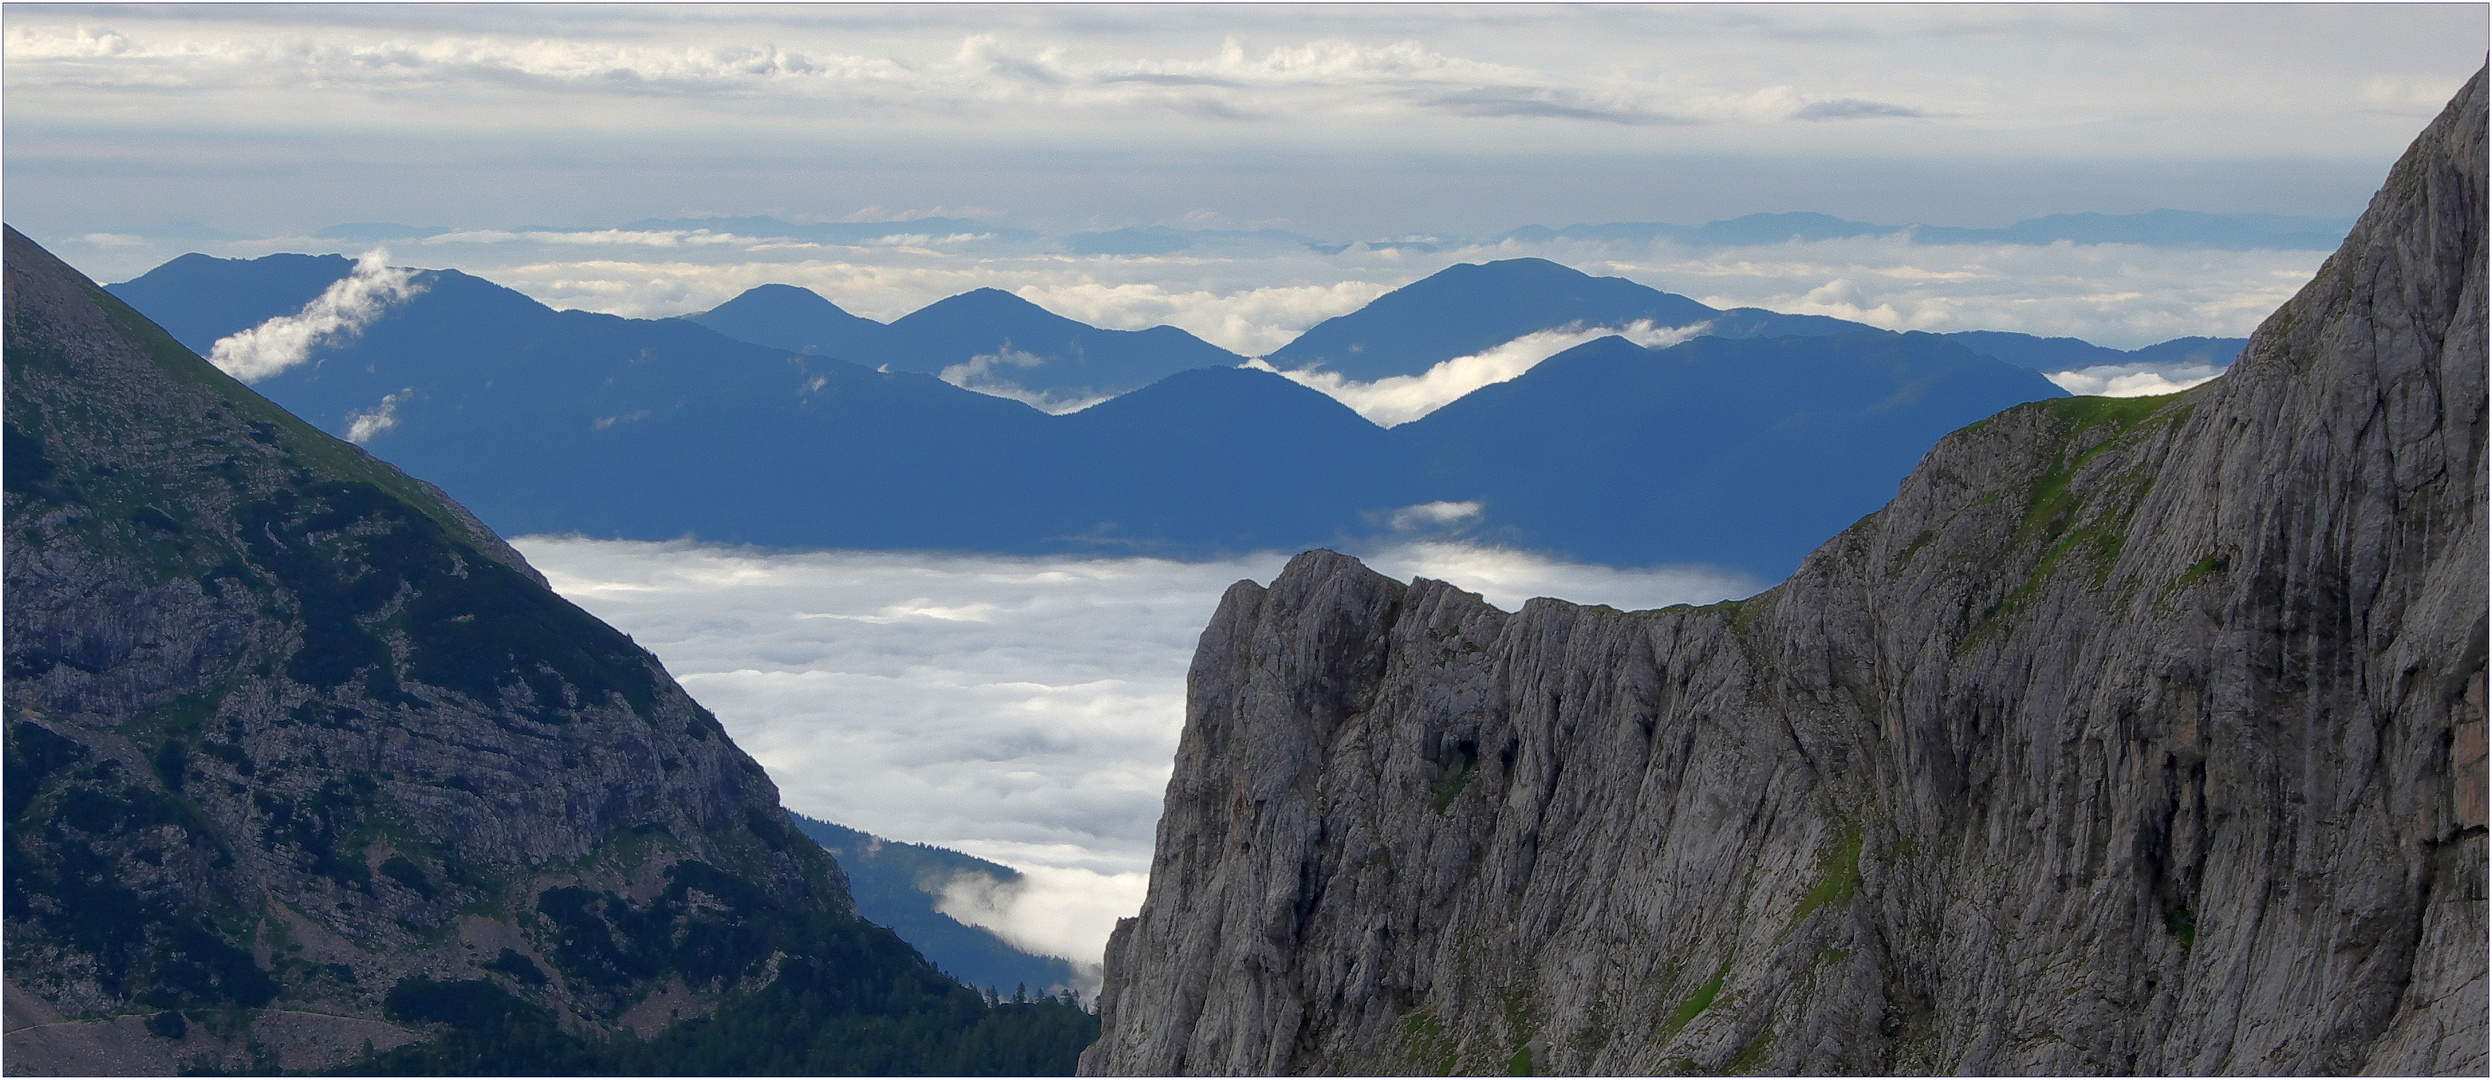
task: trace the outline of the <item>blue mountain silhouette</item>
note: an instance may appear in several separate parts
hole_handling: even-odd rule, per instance
[[[954,370],[955,378],[974,388],[1019,390],[1070,402],[1126,393],[1176,372],[1211,365],[1234,365],[1245,359],[1171,326],[1125,331],[1096,328],[1058,315],[1010,293],[986,287],[941,300],[886,325],[851,314],[807,289],[765,284],[709,311],[683,317],[738,339],[795,351],[835,356],[865,365],[934,374]]]
[[[368,450],[442,486],[501,532],[724,541],[787,547],[1130,553],[1183,557],[1377,543],[1445,534],[1396,530],[1396,509],[1435,501],[1478,502],[1481,512],[1450,526],[1460,534],[1613,565],[1712,562],[1769,582],[1786,574],[1808,547],[1881,502],[1940,434],[2013,404],[2062,393],[2038,375],[1937,336],[1860,330],[1806,337],[1699,339],[1658,351],[1605,337],[1391,431],[1282,376],[1221,363],[1178,372],[1087,410],[1057,416],[950,385],[923,371],[732,339],[693,319],[639,320],[552,308],[459,271],[423,271],[423,293],[256,388],[325,429],[347,435],[364,416]],[[302,304],[348,267],[344,259],[218,260],[187,256],[114,289],[140,307],[178,314],[176,336],[196,346]],[[886,326],[853,317],[801,289],[749,294],[728,316],[782,313],[957,348],[989,331],[1098,360],[1120,342],[1169,340],[1167,333],[1097,331],[992,289],[963,295]],[[1694,302],[1546,264],[1521,271],[1561,283],[1570,275],[1624,297]]]
[[[1817,316],[1793,316],[1753,309],[1718,310],[1691,299],[1620,278],[1593,276],[1548,260],[1527,258],[1454,266],[1377,298],[1356,312],[1325,320],[1265,359],[1283,370],[1319,368],[1362,382],[1422,373],[1444,360],[1480,353],[1534,332],[1569,326],[1624,328],[1640,320],[1668,328],[1713,321],[1712,332],[1732,336],[1816,334],[1868,329],[1861,324]]]

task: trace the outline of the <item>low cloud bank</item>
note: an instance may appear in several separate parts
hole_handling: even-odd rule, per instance
[[[412,269],[388,267],[386,250],[375,248],[359,258],[349,276],[334,283],[296,314],[276,317],[213,343],[209,359],[216,367],[245,382],[257,382],[309,361],[314,348],[350,342],[394,304],[405,302],[423,291]]]
[[[1147,895],[1148,875],[1143,872],[1104,874],[1084,869],[1033,865],[1021,868],[1020,879],[1003,883],[981,874],[967,873],[956,876],[939,891],[937,910],[962,922],[989,929],[1014,946],[1028,952],[1065,958],[1073,963],[1083,984],[1075,988],[1086,998],[1095,996],[1100,982],[1104,945],[1117,920],[1137,913]]]
[[[1228,586],[1242,578],[1268,583],[1288,558],[1273,552],[1216,562],[849,551],[770,552],[719,545],[532,536],[513,541],[563,595],[632,636],[723,721],[734,740],[769,770],[790,809],[883,836],[949,847],[1019,868],[1027,877],[1016,891],[947,897],[948,910],[1027,947],[1095,965],[1114,919],[1137,909],[1184,714],[1184,677],[1198,638]],[[1506,549],[1435,541],[1383,545],[1363,554],[1381,573],[1446,579],[1512,611],[1537,594],[1628,608],[1717,600],[1755,592],[1755,582],[1704,568],[1623,569],[1569,563]],[[1428,511],[1435,518],[1461,518],[1462,503]]]
[[[1567,326],[1528,333],[1487,351],[1440,362],[1421,375],[1388,377],[1368,384],[1349,380],[1337,373],[1307,369],[1282,371],[1259,359],[1249,360],[1247,366],[1273,372],[1334,399],[1381,426],[1389,428],[1415,420],[1482,387],[1517,378],[1553,355],[1604,336],[1621,336],[1646,347],[1667,347],[1705,333],[1710,324],[1701,323],[1684,327],[1656,327],[1648,320],[1639,320],[1624,328]]]
[[[2137,397],[2176,393],[2205,383],[2221,375],[2226,368],[2202,363],[2163,364],[2140,363],[2098,366],[2044,374],[2045,378],[2073,394],[2082,396]]]

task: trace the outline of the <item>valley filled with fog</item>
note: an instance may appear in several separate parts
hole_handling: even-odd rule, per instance
[[[1279,552],[1205,563],[1138,558],[1021,557],[866,551],[777,552],[729,546],[532,536],[514,542],[560,593],[646,646],[767,770],[790,810],[891,838],[950,847],[1022,869],[1027,885],[1007,895],[954,897],[945,911],[1031,950],[1093,963],[1116,917],[1130,915],[1143,899],[1156,823],[1184,715],[1184,676],[1197,637],[1233,581],[1268,583],[1287,558]],[[1762,587],[1747,577],[1699,568],[1620,569],[1562,562],[1495,548],[1443,543],[1398,545],[1362,554],[1382,572],[1452,581],[1511,611],[1536,595],[1635,609],[1742,597]]]

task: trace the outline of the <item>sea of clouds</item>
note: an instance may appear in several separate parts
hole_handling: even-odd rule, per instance
[[[1015,888],[954,889],[942,909],[1030,949],[1094,965],[1115,919],[1137,911],[1145,892],[1154,832],[1183,719],[1184,675],[1197,639],[1232,582],[1268,583],[1287,559],[1275,552],[1216,562],[849,551],[779,552],[716,545],[532,536],[514,542],[561,593],[650,649],[772,775],[790,809],[893,839],[938,844],[1020,868],[1026,877]],[[1420,575],[1454,582],[1511,611],[1535,595],[1639,609],[1751,595],[1760,583],[1700,567],[1624,569],[1559,562],[1526,553],[1454,543],[1410,543],[1366,553],[1371,566],[1405,580]],[[1411,512],[1459,515],[1459,505]]]

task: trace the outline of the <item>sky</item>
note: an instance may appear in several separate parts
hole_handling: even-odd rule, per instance
[[[1001,904],[960,904],[955,913],[1028,947],[1094,965],[1115,918],[1133,914],[1144,898],[1154,834],[1183,719],[1184,676],[1196,641],[1229,585],[1243,579],[1267,584],[1287,559],[1277,552],[1211,563],[846,551],[780,552],[712,545],[530,536],[514,543],[560,593],[646,646],[770,773],[789,809],[891,838],[949,847],[1024,869],[1030,884]],[[1612,569],[1475,546],[1427,542],[1359,552],[1374,568],[1407,581],[1418,574],[1456,583],[1511,611],[1544,594],[1638,609],[1751,595],[1759,583],[1701,568]]]
[[[378,221],[441,231],[392,243],[395,264],[468,270],[557,305],[648,317],[702,310],[768,280],[809,286],[858,313],[885,320],[975,286],[1003,287],[1076,319],[1123,329],[1168,322],[1247,355],[1262,355],[1310,325],[1455,262],[1533,253],[1716,303],[1836,315],[1897,329],[2004,329],[2077,336],[2124,348],[2189,334],[2239,335],[2309,276],[2326,252],[2144,246],[1919,244],[1892,237],[1718,248],[1499,240],[1521,226],[1653,221],[1693,225],[1751,213],[1806,211],[1889,225],[2000,226],[2036,215],[2169,209],[2350,219],[2399,150],[2484,58],[2483,5],[1787,6],[728,6],[10,5],[6,9],[5,215],[99,280],[124,280],[174,255],[369,250],[323,230]],[[839,245],[713,228],[625,225],[739,216],[796,222],[933,222]],[[1124,227],[1234,234],[1174,253],[1110,254],[1067,249],[1063,236]]]

